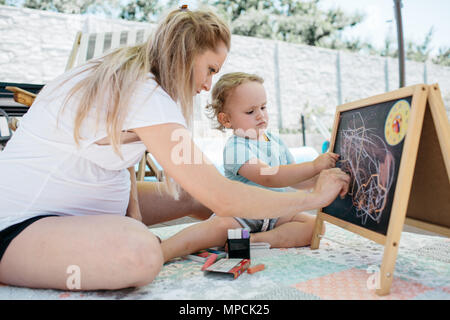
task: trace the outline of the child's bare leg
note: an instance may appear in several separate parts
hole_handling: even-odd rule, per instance
[[[301,212],[288,217],[280,217],[274,229],[265,232],[253,233],[251,235],[251,242],[266,242],[270,244],[272,248],[277,248],[298,247],[310,245],[316,217],[313,215],[307,213]],[[322,229],[322,234],[325,234],[325,225]]]
[[[216,216],[205,221],[200,222],[182,230],[173,236],[166,240],[162,241],[161,245],[163,253],[164,263],[174,258],[184,256],[200,250],[216,246],[223,246],[227,239],[227,230],[230,229],[239,228],[240,224],[233,218],[225,217],[218,217]]]

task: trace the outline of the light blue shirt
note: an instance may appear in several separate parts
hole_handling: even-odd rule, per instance
[[[272,167],[276,167],[281,165],[285,165],[295,163],[295,159],[287,147],[279,137],[269,132],[266,132],[269,141],[252,140],[253,139],[244,138],[234,135],[228,139],[223,152],[224,168],[225,176],[229,179],[242,182],[251,185],[257,186],[280,192],[288,191],[286,188],[271,188],[259,185],[238,174],[240,167],[244,164],[258,159]]]

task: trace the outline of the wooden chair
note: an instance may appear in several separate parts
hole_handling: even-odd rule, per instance
[[[116,32],[94,33],[87,33],[77,32],[71,53],[70,54],[65,71],[72,69],[74,66],[78,66],[93,58],[97,58],[103,55],[110,50],[118,48],[122,46],[128,46],[143,43],[150,35],[151,29],[142,29],[140,30],[128,30]]]
[[[0,109],[4,111],[6,115],[4,118],[8,118],[8,125],[12,132],[13,132],[17,129],[18,117],[21,117],[27,112],[37,93],[42,89],[43,85],[37,84],[18,83],[4,82],[0,82]],[[3,144],[6,144],[7,140],[3,140]]]
[[[73,46],[66,65],[65,72],[75,67],[83,64],[87,61],[91,59],[100,57],[109,51],[124,46],[136,45],[144,42],[150,36],[151,29],[127,30],[115,32],[95,33],[87,33],[77,32]],[[153,157],[146,152],[139,164],[137,175],[137,181],[143,181],[146,176],[155,176],[160,182],[164,176],[162,169]],[[30,107],[35,99],[36,94],[25,90],[17,86],[7,86],[6,89],[14,93],[14,101]],[[150,170],[146,172],[147,164]]]
[[[0,152],[4,147],[11,137],[12,135],[11,129],[9,125],[9,118],[7,113],[2,109],[0,109]]]

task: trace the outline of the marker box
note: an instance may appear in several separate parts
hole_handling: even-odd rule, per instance
[[[232,276],[234,280],[247,270],[250,265],[250,259],[221,259],[205,269],[205,271],[212,272],[222,273],[226,275]]]
[[[228,248],[228,258],[233,259],[233,258],[244,259],[250,259],[250,245],[249,230],[240,228],[242,229],[228,229],[228,238],[227,242]]]

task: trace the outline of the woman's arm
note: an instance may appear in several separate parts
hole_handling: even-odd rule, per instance
[[[293,188],[301,190],[309,189],[313,189],[314,187],[317,182],[319,175],[314,176],[314,177],[304,181],[298,183],[291,186]]]
[[[184,188],[191,195],[219,216],[239,216],[245,218],[264,218],[277,217],[305,210],[311,210],[327,205],[333,201],[339,193],[344,196],[348,189],[349,177],[339,169],[326,170],[318,180],[314,192],[310,193],[297,192],[287,193],[279,193],[229,180],[223,176],[219,172],[195,145],[192,140],[189,131],[184,127],[178,124],[169,123],[134,129],[137,134],[164,169],[166,173]]]

